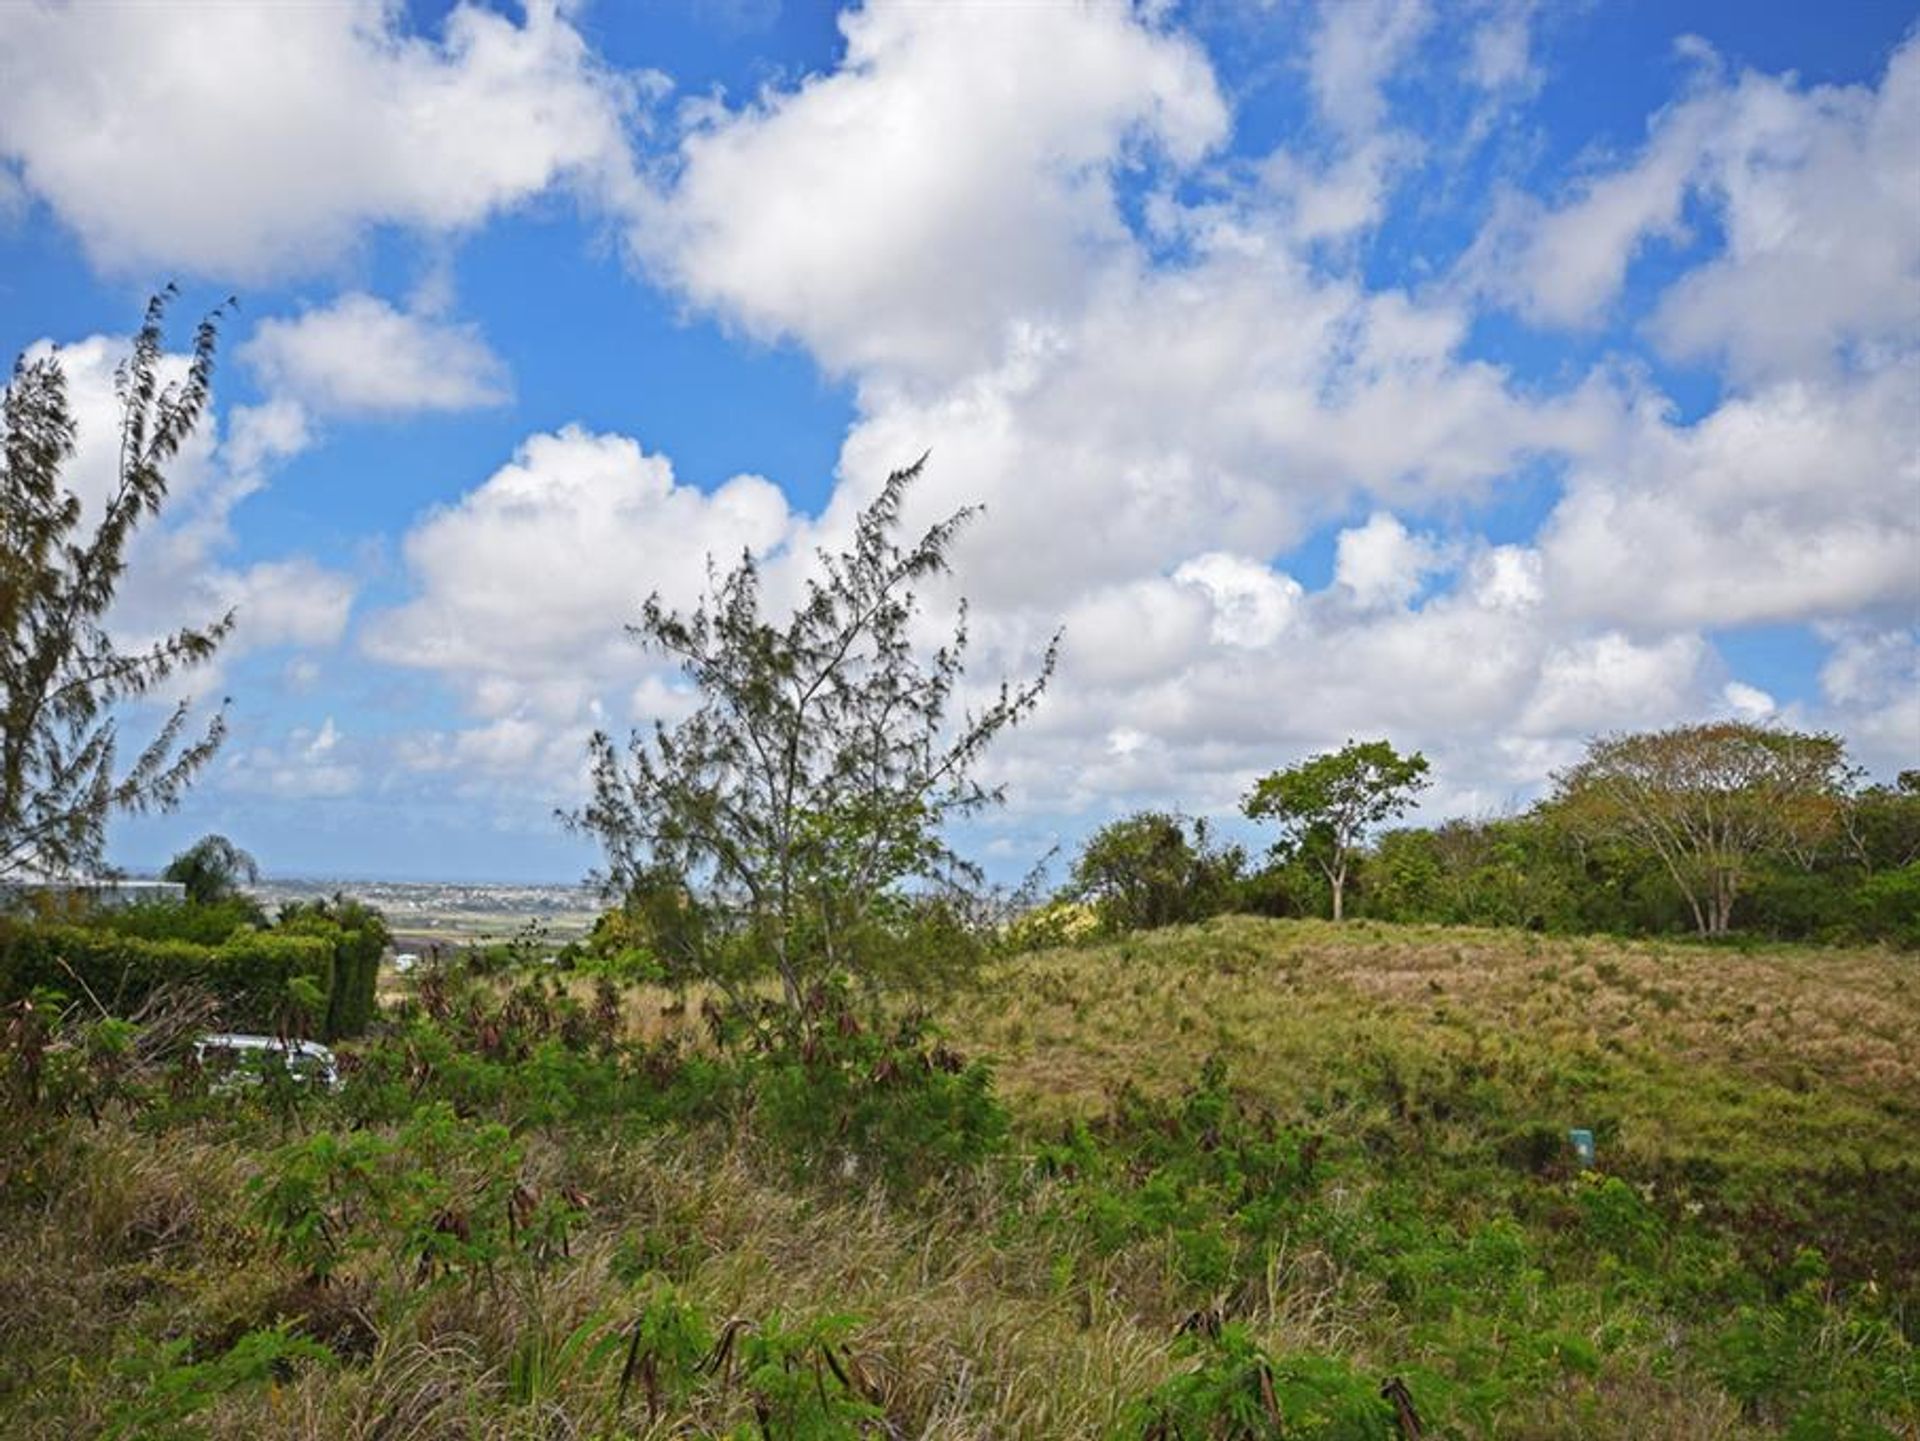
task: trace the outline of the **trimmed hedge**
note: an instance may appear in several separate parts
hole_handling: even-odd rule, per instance
[[[269,922],[258,904],[248,897],[240,896],[204,903],[168,899],[143,902],[127,906],[101,906],[75,922],[139,939],[185,941],[208,946],[219,946],[244,929],[264,930]]]
[[[330,990],[325,1032],[329,1039],[362,1034],[375,1014],[375,995],[378,967],[391,936],[379,911],[348,898],[336,898],[284,906],[275,933],[324,939],[333,946],[333,984]]]
[[[300,917],[283,921],[276,934],[322,941],[331,947],[333,984],[330,989],[325,1031],[328,1039],[362,1034],[373,1017],[378,966],[386,945],[385,930],[356,929],[314,917]]]
[[[226,1023],[238,1026],[271,1027],[277,1022],[290,979],[305,976],[332,1003],[335,974],[335,945],[329,937],[244,931],[215,946],[179,940],[155,940],[94,928],[0,920],[0,997],[12,1000],[42,986],[76,996],[83,988],[112,1013],[134,1009],[163,984],[186,981],[204,986],[221,999]]]

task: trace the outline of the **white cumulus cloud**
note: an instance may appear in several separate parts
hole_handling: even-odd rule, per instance
[[[688,605],[705,585],[707,556],[729,566],[744,548],[762,556],[788,540],[792,520],[780,490],[757,476],[737,476],[710,493],[676,481],[670,462],[628,438],[570,428],[525,440],[511,462],[462,498],[425,516],[404,539],[403,554],[416,594],[401,606],[375,618],[365,641],[378,659],[442,671],[463,685],[475,706],[495,721],[530,705],[548,717],[574,718],[603,687],[622,677],[629,688],[645,665],[638,647],[623,631],[646,596],[657,589],[671,604]]]
[[[1633,260],[1652,242],[1686,240],[1685,206],[1691,198],[1709,210],[1726,234],[1721,250],[1671,283],[1652,317],[1652,336],[1669,355],[1688,360],[1723,360],[1737,378],[1754,381],[1818,373],[1863,347],[1910,344],[1920,321],[1920,36],[1896,49],[1878,85],[1802,87],[1794,78],[1749,72],[1725,79],[1709,55],[1691,93],[1654,119],[1643,150],[1627,164],[1595,169],[1555,205],[1510,195],[1469,256],[1466,269],[1491,293],[1542,324],[1595,324],[1620,294]]]
[[[598,193],[623,183],[628,169],[627,122],[636,102],[636,83],[601,66],[555,0],[532,0],[518,20],[467,3],[456,6],[435,38],[406,32],[401,8],[376,0],[327,4],[106,5],[25,3],[0,6],[0,157],[13,160],[22,183],[77,232],[94,262],[118,270],[162,266],[242,281],[334,265],[369,225],[390,224],[431,231],[464,229],[567,180]]]
[[[1560,606],[1638,627],[1716,625],[1832,619],[1871,607],[1913,607],[1920,599],[1920,368],[1920,356],[1840,383],[1786,382],[1733,398],[1689,428],[1643,412],[1625,432],[1621,450],[1583,457],[1541,540],[1547,584]]]
[[[355,292],[293,318],[264,320],[238,354],[272,392],[322,414],[358,415],[461,410],[498,403],[508,397],[507,369],[487,345],[476,327],[403,312],[372,296]]]
[[[839,68],[735,111],[719,111],[685,138],[672,188],[636,219],[635,248],[691,295],[764,338],[799,338],[831,370],[886,367],[947,376],[996,357],[1014,325],[1069,311],[1095,275],[1094,261],[1128,249],[1128,233],[1114,212],[1114,172],[1159,154],[1189,164],[1226,138],[1228,113],[1205,57],[1191,40],[1153,26],[1116,0],[1069,6],[917,5],[882,0],[840,18],[847,49]]]

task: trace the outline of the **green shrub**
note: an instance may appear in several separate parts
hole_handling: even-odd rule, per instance
[[[1878,873],[1864,881],[1856,892],[1853,928],[1862,938],[1884,940],[1906,948],[1920,949],[1920,860],[1896,869]]]
[[[515,1207],[521,1165],[521,1154],[504,1125],[461,1120],[444,1102],[420,1107],[391,1140],[368,1131],[318,1132],[272,1151],[251,1184],[254,1214],[267,1238],[315,1282],[325,1282],[357,1255],[370,1254],[397,1261],[415,1278],[487,1269],[513,1246],[537,1246],[545,1232],[529,1232],[521,1223],[532,1218],[534,1206]]]
[[[1584,1174],[1576,1190],[1576,1200],[1585,1233],[1601,1253],[1633,1265],[1649,1266],[1658,1255],[1665,1235],[1661,1218],[1633,1186],[1617,1177]]]
[[[560,957],[564,968],[567,961],[571,961],[571,968],[584,975],[606,979],[622,985],[664,984],[669,979],[665,969],[647,948],[637,946],[626,946],[617,950],[601,951],[585,948],[575,948],[570,954],[564,951]]]
[[[337,1104],[358,1125],[402,1120],[423,1104],[444,1101],[464,1116],[495,1115],[519,1128],[607,1122],[624,1116],[655,1123],[699,1124],[737,1113],[750,1082],[754,1056],[733,1054],[718,1058],[694,1053],[676,1036],[645,1044],[622,1039],[618,989],[603,979],[591,1008],[568,994],[558,977],[535,975],[501,996],[490,982],[435,966],[423,971],[415,995],[395,1008],[395,1024],[361,1049]]]
[[[1816,1251],[1802,1250],[1788,1270],[1796,1286],[1774,1304],[1738,1306],[1706,1350],[1712,1375],[1752,1418],[1783,1425],[1791,1441],[1838,1438],[1880,1441],[1898,1434],[1883,1423],[1905,1412],[1910,1418],[1920,1375],[1920,1357],[1893,1317],[1873,1314],[1872,1296],[1850,1310],[1836,1306],[1830,1293],[1825,1260]]]
[[[797,1022],[778,1015],[763,1018],[752,1034],[765,1051],[744,1063],[751,1077],[755,1120],[763,1136],[785,1151],[801,1174],[813,1179],[856,1178],[864,1183],[875,1172],[897,1189],[908,1189],[983,1160],[1004,1146],[1008,1116],[993,1094],[990,1070],[980,1062],[969,1062],[927,1035],[920,1023],[909,1019],[890,1031],[856,1018],[841,995],[820,987]]]
[[[1396,1441],[1401,1434],[1392,1404],[1365,1378],[1337,1359],[1310,1355],[1269,1358],[1239,1327],[1227,1326],[1216,1337],[1199,1339],[1200,1361],[1195,1367],[1170,1379],[1130,1407],[1115,1438],[1220,1438],[1224,1441],[1305,1441]]]
[[[1193,821],[1163,812],[1144,811],[1107,824],[1089,838],[1076,862],[1066,898],[1093,905],[1103,928],[1113,934],[1197,921],[1230,909],[1246,860],[1241,847],[1216,845],[1205,819]]]
[[[1299,1128],[1285,1126],[1230,1087],[1224,1064],[1210,1058],[1194,1086],[1173,1100],[1153,1099],[1128,1086],[1117,1093],[1112,1111],[1091,1131],[1081,1128],[1039,1154],[1040,1165],[1075,1182],[1062,1192],[1058,1217],[1071,1232],[1083,1226],[1098,1251],[1110,1255],[1143,1240],[1158,1239],[1167,1246],[1174,1277],[1197,1298],[1260,1276],[1317,1184],[1323,1140]]]
[[[204,1435],[201,1428],[188,1424],[188,1418],[220,1397],[238,1389],[281,1383],[291,1378],[297,1366],[328,1367],[336,1359],[323,1345],[291,1334],[283,1327],[245,1333],[224,1353],[204,1361],[191,1360],[192,1341],[186,1338],[144,1345],[134,1355],[116,1364],[116,1373],[137,1387],[136,1397],[116,1407],[108,1418],[104,1436],[140,1441]]]
[[[630,1325],[614,1411],[616,1423],[624,1417],[629,1393],[637,1388],[645,1404],[648,1423],[658,1422],[664,1406],[682,1406],[696,1391],[714,1341],[703,1314],[662,1277],[651,1276],[648,1300]]]

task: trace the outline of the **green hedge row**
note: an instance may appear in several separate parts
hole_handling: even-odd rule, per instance
[[[167,983],[187,982],[203,985],[223,1001],[224,1023],[238,1027],[270,1028],[280,1021],[290,980],[305,976],[327,999],[327,1016],[331,1017],[335,988],[336,942],[330,936],[240,931],[217,945],[125,935],[93,927],[0,920],[0,997],[11,1000],[44,986],[75,997],[86,991],[109,1011],[121,1015],[139,1006],[152,991]]]
[[[147,901],[132,905],[101,907],[83,915],[68,917],[41,917],[46,920],[60,919],[141,939],[186,941],[216,947],[244,929],[267,930],[270,921],[260,906],[249,897],[234,896],[206,904],[172,900]]]

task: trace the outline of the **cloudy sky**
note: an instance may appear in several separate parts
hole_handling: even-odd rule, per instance
[[[797,0],[568,4],[0,5],[0,342],[61,352],[84,425],[74,485],[97,491],[110,463],[111,371],[147,292],[176,278],[175,338],[229,293],[215,418],[177,468],[169,512],[140,539],[116,617],[128,637],[238,607],[235,638],[193,690],[230,701],[231,741],[180,812],[115,828],[115,859],[150,866],[206,830],[227,832],[282,875],[572,879],[593,859],[551,816],[580,798],[586,733],[681,713],[685,693],[622,632],[647,591],[691,602],[708,553],[764,555],[778,590],[846,527],[889,469],[932,450],[917,517],[984,502],[932,612],[972,599],[977,681],[1021,673],[1062,625],[1064,660],[1042,712],[993,758],[1012,803],[970,841],[1005,872],[1140,804],[1225,814],[1253,776],[1350,737],[1387,736],[1434,759],[1429,815],[1495,813],[1526,803],[1591,734],[1726,714],[1838,730],[1875,773],[1920,763],[1920,41],[1914,5],[1594,0],[872,4],[843,12]]]

